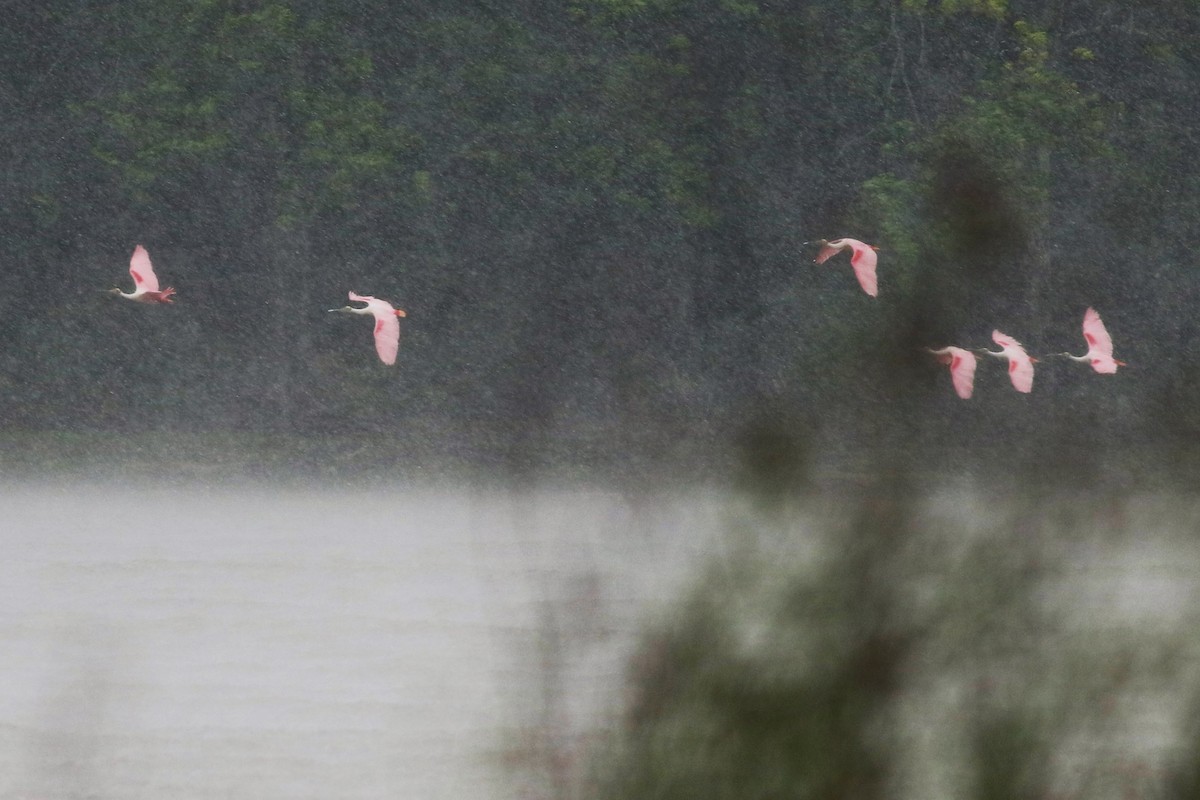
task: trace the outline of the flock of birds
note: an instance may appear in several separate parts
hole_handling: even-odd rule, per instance
[[[1036,358],[1029,356],[1019,341],[995,329],[991,338],[1001,349],[995,352],[986,348],[969,349],[953,346],[927,350],[949,367],[954,388],[960,398],[969,399],[973,393],[977,361],[975,352],[1007,360],[1009,377],[1016,391],[1027,393],[1032,390]],[[399,318],[406,316],[406,312],[383,300],[349,291],[348,300],[364,305],[330,309],[330,313],[345,313],[374,316],[374,338],[377,355],[385,365],[394,365],[397,356],[400,332]],[[850,263],[863,290],[871,297],[877,297],[877,248],[855,239],[842,238],[835,240],[817,240],[820,249],[814,260],[819,265],[843,250],[851,250]],[[1098,313],[1092,308],[1087,308],[1081,328],[1089,349],[1083,354],[1059,353],[1053,355],[1087,363],[1099,374],[1113,374],[1124,362],[1113,359],[1113,342]],[[135,285],[134,292],[127,293],[115,288],[108,292],[132,301],[150,304],[169,304],[176,291],[170,287],[161,289],[147,250],[139,243],[133,252],[129,270]]]
[[[1032,391],[1036,358],[1029,356],[1019,341],[995,329],[991,338],[1002,349],[995,351],[985,348],[968,349],[950,345],[940,349],[927,348],[940,362],[949,366],[954,388],[960,398],[969,399],[973,393],[977,361],[975,352],[1007,360],[1010,380],[1017,391],[1027,393]],[[1095,309],[1089,307],[1084,314],[1082,329],[1088,350],[1081,355],[1058,353],[1051,355],[1089,364],[1099,374],[1113,374],[1119,366],[1125,366],[1125,362],[1114,359],[1112,339]],[[821,248],[814,260],[819,265],[843,250],[851,250],[850,263],[862,288],[870,297],[876,297],[878,293],[876,270],[878,248],[855,239],[844,238],[830,241],[820,240],[815,242]]]
[[[394,307],[386,301],[370,296],[361,296],[350,290],[348,297],[351,302],[361,303],[365,306],[349,306],[328,310],[332,313],[347,313],[373,316],[375,320],[374,327],[374,337],[377,354],[384,364],[391,365],[395,363],[398,351],[400,331],[399,318],[407,316],[405,311]],[[134,291],[127,293],[115,288],[107,292],[134,302],[149,304],[170,304],[175,291],[172,287],[161,289],[147,250],[140,243],[135,249],[131,258],[129,271],[134,281]]]

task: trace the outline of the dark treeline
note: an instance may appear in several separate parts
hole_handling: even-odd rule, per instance
[[[520,464],[548,457],[650,463],[711,456],[755,422],[813,427],[822,456],[841,464],[866,443],[900,454],[934,452],[1070,454],[1183,453],[1200,434],[1200,353],[1191,308],[1200,288],[1193,249],[1200,236],[1200,2],[1183,0],[1148,3],[999,0],[657,0],[344,2],[130,0],[126,2],[6,2],[0,34],[3,164],[0,419],[8,430],[381,434],[408,451]],[[981,362],[975,399],[962,403],[923,346],[984,346],[998,327],[1038,354],[1084,349],[1079,326],[1086,306],[1099,308],[1129,369],[1105,378],[1067,361],[1041,362],[1032,396],[1016,395],[997,360]],[[375,361],[367,323],[326,314],[350,289],[387,298],[407,310],[398,366],[390,371]],[[128,284],[127,258],[137,242],[147,245],[162,279],[180,291],[174,308],[147,308],[110,300],[96,290]],[[880,298],[860,292],[844,256],[817,268],[805,240],[853,236],[880,246]]]

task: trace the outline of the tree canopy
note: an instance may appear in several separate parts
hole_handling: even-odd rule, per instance
[[[1196,108],[1200,108],[1200,2],[1038,4],[1019,0],[599,0],[444,3],[135,0],[123,4],[11,3],[0,41],[0,95],[10,110],[0,127],[7,154],[0,252],[8,265],[3,296],[0,418],[11,431],[191,430],[380,435],[432,453],[660,462],[712,455],[766,408],[806,420],[831,460],[865,446],[914,453],[956,442],[984,453],[1049,443],[1048,453],[1180,448],[1200,435],[1200,364],[1189,301],[1200,287],[1191,265],[1200,213]],[[1042,363],[1032,396],[1016,397],[996,364],[982,364],[976,398],[962,404],[923,347],[984,346],[998,327],[1040,353],[1083,350],[1079,324],[1086,306],[1099,308],[1130,371],[1103,380],[1067,363]],[[398,369],[380,369],[365,331],[324,318],[350,289],[387,298],[407,309]],[[126,280],[125,259],[142,242],[180,297],[172,309],[117,308],[96,291]],[[841,259],[813,267],[811,240],[851,235],[880,247],[880,298],[863,296]]]

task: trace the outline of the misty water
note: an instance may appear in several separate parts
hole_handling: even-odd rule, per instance
[[[822,565],[839,528],[815,522],[843,503],[837,496],[816,498],[773,533],[771,521],[725,492],[638,493],[596,489],[392,488],[98,484],[79,482],[7,486],[0,504],[5,558],[0,563],[0,797],[495,798],[560,795],[588,769],[589,750],[615,722],[628,698],[629,659],[650,625],[671,616],[705,568],[742,559]],[[928,541],[912,553],[897,552],[893,571],[915,570],[915,582],[897,597],[917,611],[941,592],[970,619],[978,612],[1014,622],[1002,592],[975,612],[946,592],[978,582],[961,554],[998,544],[994,573],[1003,573],[1004,529],[1032,541],[1030,563],[1054,566],[1028,590],[1033,602],[1056,618],[1035,657],[988,671],[1017,695],[1075,684],[1103,714],[1103,728],[1082,728],[1057,743],[1057,767],[1068,779],[1077,762],[1163,764],[1186,713],[1176,694],[1192,663],[1197,554],[1194,503],[1156,496],[1069,506],[1074,518],[1032,517],[1016,503],[992,503],[976,491],[950,489],[927,494],[918,515]],[[951,614],[913,658],[895,711],[896,746],[907,755],[897,797],[959,796],[962,711],[978,698],[957,654],[983,640]],[[769,575],[731,603],[745,619],[738,646],[751,674],[758,655],[778,648],[755,617],[767,587],[782,585]],[[1110,678],[1129,669],[1137,679]]]
[[[549,733],[564,751],[611,711],[637,627],[681,587],[687,571],[714,543],[719,509],[701,495],[652,499],[602,491],[390,490],[249,487],[234,489],[80,485],[7,487],[0,502],[5,557],[0,563],[0,797],[494,798],[517,791],[523,761],[537,758],[538,737]]]

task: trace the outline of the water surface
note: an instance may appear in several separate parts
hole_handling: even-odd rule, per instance
[[[700,496],[670,499],[578,490],[519,492],[481,490],[117,487],[76,485],[7,487],[0,502],[4,556],[0,568],[0,797],[34,797],[477,798],[503,797],[512,792],[511,765],[537,750],[535,738],[548,732],[562,743],[582,734],[612,702],[638,624],[683,584],[686,568],[714,546],[719,510]]]

